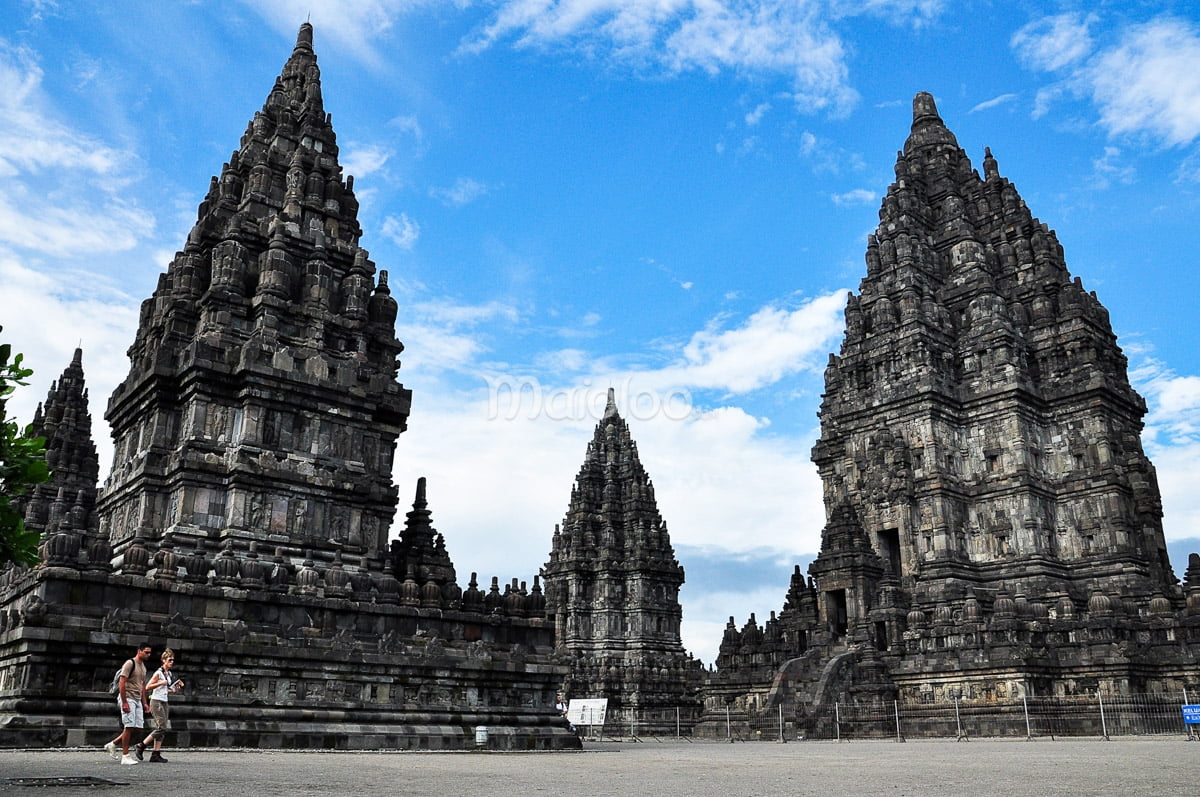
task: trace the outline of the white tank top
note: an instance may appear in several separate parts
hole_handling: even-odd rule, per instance
[[[168,671],[161,668],[154,674],[161,679],[167,680],[151,691],[151,699],[166,702],[168,701],[169,688],[175,679]]]

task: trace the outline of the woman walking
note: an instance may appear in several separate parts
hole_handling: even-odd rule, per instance
[[[153,741],[154,747],[150,759],[150,763],[164,763],[168,761],[161,753],[162,744],[169,723],[168,716],[168,695],[184,687],[183,681],[174,677],[172,670],[174,663],[174,652],[168,648],[161,655],[162,665],[152,676],[146,686],[151,695],[150,710],[154,723],[154,729],[144,740],[136,745],[137,759],[142,760],[145,749]]]

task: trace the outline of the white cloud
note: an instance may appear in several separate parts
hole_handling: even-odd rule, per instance
[[[1200,148],[1194,151],[1182,161],[1176,173],[1176,182],[1181,183],[1200,183]]]
[[[1148,410],[1142,442],[1156,469],[1163,504],[1165,537],[1170,540],[1195,537],[1200,524],[1200,493],[1195,489],[1200,480],[1200,376],[1178,375],[1153,358],[1142,355],[1130,371],[1130,378],[1136,388],[1147,400]]]
[[[473,326],[483,322],[497,320],[513,323],[519,320],[520,312],[510,304],[494,300],[478,305],[465,305],[453,303],[447,300],[427,301],[414,305],[414,310],[422,318],[432,322],[462,326]]]
[[[1132,183],[1136,177],[1136,170],[1131,166],[1123,164],[1120,159],[1122,153],[1118,147],[1106,146],[1102,157],[1093,160],[1094,175],[1092,182],[1093,187],[1102,190],[1107,188],[1114,182],[1125,184]]]
[[[1088,56],[1094,46],[1088,28],[1097,21],[1095,17],[1069,13],[1039,19],[1029,23],[1017,31],[1010,40],[1010,45],[1016,52],[1021,61],[1028,67],[1041,70],[1054,71],[1079,62]]]
[[[4,311],[0,340],[25,355],[25,365],[35,370],[28,386],[18,388],[8,399],[7,412],[22,424],[30,422],[36,405],[45,399],[51,382],[58,378],[71,360],[76,347],[82,346],[85,377],[91,400],[94,434],[102,475],[111,466],[112,445],[102,418],[108,397],[128,372],[129,364],[125,352],[136,334],[139,302],[115,289],[103,274],[71,271],[53,272],[40,265],[35,271],[11,255],[0,251],[0,285],[4,285]]]
[[[748,126],[756,126],[762,119],[766,112],[770,110],[771,106],[769,103],[761,103],[750,112],[745,115],[745,124]]]
[[[803,131],[800,136],[799,155],[812,162],[813,173],[838,175],[846,171],[861,171],[865,164],[860,154],[849,152],[831,140],[818,137],[809,131]]]
[[[914,28],[924,27],[946,7],[946,0],[832,0],[830,6],[833,13],[839,16],[855,16],[859,14],[868,14],[885,18],[893,24],[900,26],[910,26]]]
[[[1099,17],[1068,14],[1036,20],[1018,31],[1011,43],[1020,60],[1031,69],[1059,72],[1062,84],[1041,89],[1035,103],[1034,118],[1045,115],[1051,101],[1066,91],[1089,97],[1098,110],[1100,124],[1112,136],[1152,137],[1170,146],[1186,146],[1200,137],[1200,31],[1193,22],[1166,15],[1141,24],[1121,28],[1117,43],[1097,47],[1090,34],[1090,28],[1098,24]]]
[[[866,205],[875,202],[877,198],[877,194],[873,191],[866,189],[855,189],[848,192],[831,195],[832,202],[840,207]]]
[[[794,310],[772,305],[760,309],[741,325],[731,329],[722,329],[719,319],[695,334],[682,349],[677,361],[659,370],[642,374],[648,383],[662,386],[720,390],[735,394],[744,393],[760,388],[798,371],[822,369],[833,339],[842,331],[841,313],[845,300],[845,291],[839,291],[806,301]]]
[[[340,153],[339,159],[345,174],[352,175],[357,179],[369,175],[378,171],[384,166],[394,153],[388,148],[380,145],[364,145],[350,142]]]
[[[456,370],[477,373],[477,358],[488,350],[478,329],[482,325],[493,322],[514,323],[519,320],[519,312],[513,307],[497,300],[478,305],[459,304],[444,299],[420,301],[401,302],[403,309],[397,321],[397,337],[406,344],[405,365],[407,369],[435,375]]]
[[[1017,95],[1012,93],[1006,93],[980,103],[971,108],[967,113],[974,113],[992,108],[1010,102],[1015,99]]]
[[[405,13],[430,3],[419,0],[310,0],[303,5],[303,13],[320,35],[363,62],[377,66],[382,64],[382,60],[373,43],[394,25],[395,21]],[[302,18],[300,10],[292,0],[242,0],[265,18],[272,27],[285,36],[295,36]]]
[[[430,195],[450,207],[460,207],[470,203],[487,194],[490,189],[486,184],[470,178],[460,177],[455,181],[454,185],[447,188],[430,188]]]
[[[781,75],[790,79],[794,100],[800,110],[846,114],[859,98],[847,82],[846,52],[840,38],[828,25],[832,19],[824,5],[814,0],[762,0],[750,3],[715,0],[510,0],[503,2],[493,18],[462,46],[465,52],[478,52],[506,39],[521,47],[569,46],[637,64],[653,63],[672,72],[700,70],[713,75],[723,71]]]
[[[60,122],[56,110],[42,91],[42,71],[32,51],[10,48],[0,39],[0,176],[6,181],[0,201],[0,242],[31,252],[59,256],[99,251],[128,251],[153,232],[155,222],[152,215],[124,197],[123,190],[131,179],[131,169],[138,163],[133,154],[105,144],[88,133]]]
[[[1053,103],[1061,97],[1065,90],[1063,86],[1059,85],[1040,88],[1035,95],[1034,109],[1031,113],[1031,118],[1035,120],[1039,119],[1047,114],[1050,110]]]
[[[80,255],[102,251],[128,251],[153,232],[155,224],[153,216],[135,206],[114,198],[97,204],[84,201],[74,206],[63,206],[65,199],[57,201],[32,191],[15,180],[8,185],[9,196],[0,195],[0,241],[22,249],[54,256]]]
[[[407,250],[412,249],[420,235],[420,225],[405,213],[401,213],[398,217],[389,215],[385,218],[381,229],[382,233],[390,238],[399,248]]]
[[[1192,24],[1174,18],[1165,18],[1128,29],[1119,46],[1100,53],[1084,75],[1100,110],[1100,122],[1113,135],[1148,133],[1170,145],[1186,145],[1200,136],[1200,33]]]

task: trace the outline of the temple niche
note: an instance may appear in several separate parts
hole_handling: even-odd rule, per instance
[[[44,530],[43,566],[0,571],[0,746],[99,745],[112,736],[113,708],[107,689],[113,671],[142,641],[173,648],[190,673],[189,702],[171,722],[180,746],[395,748],[475,748],[477,726],[489,727],[488,746],[498,749],[577,749],[579,742],[553,708],[566,668],[553,662],[554,637],[539,594],[519,587],[498,601],[472,583],[462,590],[441,536],[434,531],[423,478],[399,541],[387,542],[400,494],[391,476],[397,439],[407,426],[412,394],[397,379],[403,345],[394,337],[399,306],[363,246],[352,177],[343,175],[330,115],[324,109],[311,25],[305,23],[273,88],[200,205],[195,225],[142,307],[128,374],[110,398],[106,413],[115,443],[114,463],[101,491],[80,352],[51,391],[33,424],[46,438],[52,481],[35,489],[22,508],[31,528]]]
[[[734,703],[749,713],[786,702],[799,725],[815,722],[834,701],[879,703],[933,692],[950,675],[971,695],[1063,695],[1082,677],[1111,693],[1169,691],[1200,686],[1200,581],[1191,567],[1181,589],[1168,561],[1156,474],[1140,443],[1146,404],[1129,384],[1127,364],[1099,298],[1069,273],[1054,231],[1034,217],[987,148],[981,177],[944,123],[929,93],[914,98],[912,127],[881,208],[879,226],[867,242],[865,279],[846,300],[844,340],[827,365],[814,460],[822,480],[827,520],[818,556],[804,576],[797,566],[782,612],[761,626],[753,616],[741,629],[731,617],[705,697],[710,713]]]

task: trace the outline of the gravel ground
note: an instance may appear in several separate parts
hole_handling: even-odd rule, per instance
[[[583,752],[537,753],[309,752],[304,751],[166,750],[170,763],[120,766],[99,749],[0,751],[0,794],[205,794],[259,797],[334,794],[497,797],[560,794],[591,796],[726,797],[793,795],[880,795],[884,797],[956,795],[1200,795],[1200,743],[1181,739],[1043,740],[793,742],[789,743],[586,742]],[[113,785],[25,784],[17,779],[102,778]]]

